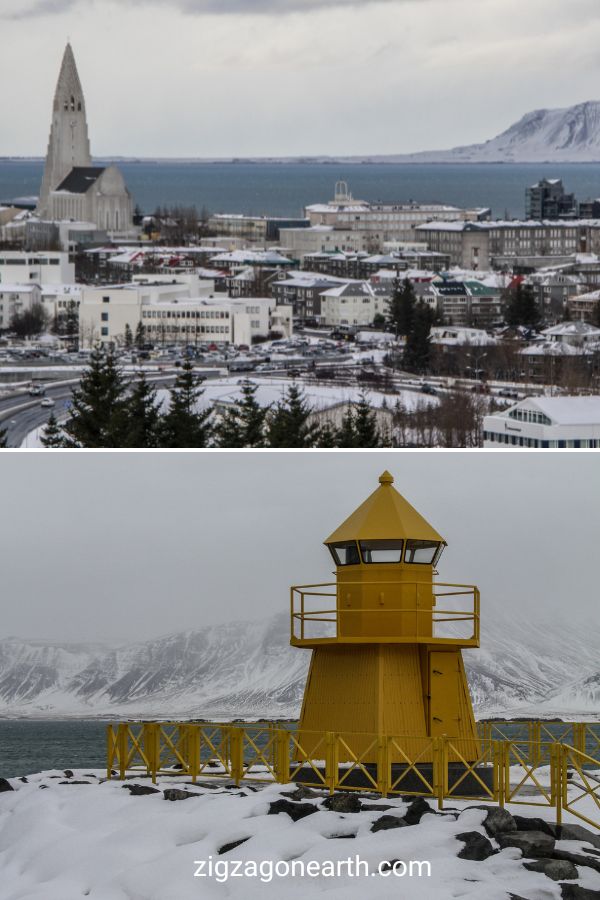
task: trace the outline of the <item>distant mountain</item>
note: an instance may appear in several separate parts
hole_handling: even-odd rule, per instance
[[[226,623],[115,648],[94,644],[55,643],[7,638],[0,641],[0,716],[80,716],[175,717],[250,716],[295,717],[299,712],[310,652],[289,646],[289,616],[282,614],[263,621]],[[485,615],[481,649],[464,653],[475,707],[478,716],[504,714],[576,716],[598,714],[600,703],[600,677],[597,649],[600,644],[600,627],[585,626]]]

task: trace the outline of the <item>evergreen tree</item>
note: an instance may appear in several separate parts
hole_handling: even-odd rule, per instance
[[[515,326],[534,326],[539,322],[540,316],[539,310],[537,305],[534,290],[532,286],[520,282],[509,289],[508,294],[505,318],[508,325]]]
[[[285,396],[269,414],[267,429],[267,446],[281,448],[307,448],[314,447],[318,440],[319,429],[316,424],[309,424],[308,420],[312,411],[305,397],[295,384],[289,387]]]
[[[365,394],[361,393],[358,403],[356,404],[353,423],[355,438],[354,446],[362,448],[382,447],[382,436],[377,424],[377,417],[375,412],[370,408]]]
[[[171,448],[201,448],[206,447],[211,433],[211,426],[210,422],[211,410],[196,412],[196,405],[203,392],[200,387],[201,380],[194,375],[192,363],[187,359],[178,374],[172,392],[168,412],[162,419],[162,431],[161,446]]]
[[[592,320],[592,324],[596,327],[600,328],[600,298],[595,304],[593,309]]]
[[[216,446],[226,448],[265,447],[265,425],[268,409],[260,406],[256,400],[257,385],[245,378],[241,388],[242,397],[229,409],[225,412],[215,429],[216,441]]]
[[[157,398],[156,390],[148,381],[144,372],[139,372],[134,386],[130,394],[126,399],[122,408],[122,420],[119,425],[123,436],[122,448],[155,448],[160,447],[162,434],[160,404]]]
[[[142,349],[143,345],[145,341],[145,327],[141,321],[137,324],[134,341],[136,349]]]
[[[397,335],[408,335],[412,330],[415,314],[416,298],[414,288],[409,279],[405,279],[402,283],[398,280],[395,285],[394,292],[391,299],[389,307],[389,320]]]
[[[125,385],[113,353],[98,345],[92,353],[89,366],[84,372],[79,385],[72,390],[71,412],[64,428],[67,446],[80,446],[86,448],[113,448],[122,446],[123,434],[121,428],[123,421],[123,408]]]
[[[43,435],[40,439],[42,444],[46,448],[62,448],[66,446],[65,439],[62,429],[59,425],[53,411],[52,411],[45,427]]]
[[[7,433],[5,429],[0,428],[0,448],[6,448],[8,447],[7,440]]]
[[[341,426],[337,434],[337,445],[341,448],[352,448],[357,447],[356,439],[356,435],[353,408],[349,405],[343,418]]]
[[[425,372],[429,369],[431,355],[430,332],[434,318],[434,314],[427,304],[419,302],[415,308],[413,325],[407,336],[403,357],[403,363],[406,369],[417,372]]]
[[[125,348],[130,350],[133,346],[134,339],[132,331],[130,325],[126,322],[124,333],[124,344]]]
[[[337,430],[330,421],[326,421],[319,429],[315,446],[324,449],[335,448],[339,446],[338,441],[338,434]]]

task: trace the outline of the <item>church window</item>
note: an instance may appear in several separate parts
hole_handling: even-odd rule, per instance
[[[70,101],[70,107],[71,111],[75,111],[75,100],[73,96],[71,96]]]
[[[82,108],[80,100],[77,105],[77,110],[80,111],[81,111]]]

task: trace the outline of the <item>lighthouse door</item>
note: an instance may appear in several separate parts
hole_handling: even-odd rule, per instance
[[[431,737],[437,737],[442,735],[455,736],[459,733],[459,691],[461,675],[458,657],[455,652],[448,652],[430,651],[429,656],[429,733]]]

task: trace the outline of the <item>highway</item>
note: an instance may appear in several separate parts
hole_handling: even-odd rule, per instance
[[[52,411],[59,421],[64,420],[67,414],[72,389],[76,382],[70,381],[46,384],[46,397],[52,398],[55,402],[55,406],[50,408],[41,406],[42,397],[32,397],[25,393],[14,397],[0,399],[0,427],[6,431],[7,437],[7,443],[9,447],[21,447],[30,432],[41,425],[46,423]],[[176,372],[170,375],[148,376],[149,380],[157,387],[165,386],[176,378]]]

